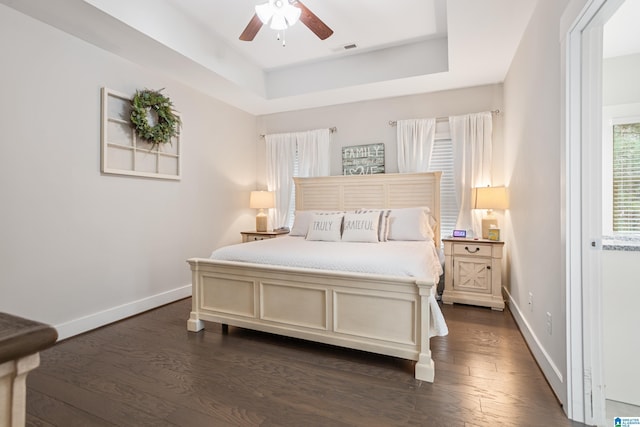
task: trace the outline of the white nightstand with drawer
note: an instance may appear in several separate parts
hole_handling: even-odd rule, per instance
[[[264,232],[252,231],[241,232],[242,238],[242,243],[253,241],[262,240],[280,237],[285,236],[290,232],[288,231],[280,231],[273,230],[275,231],[268,231]]]
[[[442,297],[442,301],[447,304],[458,303],[477,305],[490,307],[495,310],[503,310],[505,306],[502,291],[501,273],[504,242],[499,241],[451,238],[443,239],[445,258],[445,287]]]

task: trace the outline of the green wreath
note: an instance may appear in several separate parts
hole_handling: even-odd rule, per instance
[[[178,131],[181,124],[180,118],[176,116],[172,108],[172,103],[169,98],[160,93],[163,89],[156,91],[148,90],[137,91],[134,97],[131,105],[132,109],[130,119],[133,126],[138,137],[150,143],[154,146],[170,142],[172,137],[178,135]],[[148,118],[149,112],[154,112],[157,117],[157,123],[151,127]]]

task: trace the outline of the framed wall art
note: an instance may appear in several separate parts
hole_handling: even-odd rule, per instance
[[[364,175],[385,173],[385,164],[384,143],[376,143],[374,144],[352,146],[347,146],[342,148],[342,163],[343,175]]]
[[[181,180],[181,164],[180,160],[181,146],[179,133],[170,139],[168,143],[154,144],[139,138],[131,123],[132,97],[103,87],[101,93],[102,100],[101,135],[101,169],[102,173],[174,180]]]

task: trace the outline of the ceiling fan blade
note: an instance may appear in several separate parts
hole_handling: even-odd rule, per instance
[[[254,14],[253,18],[250,21],[242,33],[239,37],[240,40],[245,41],[252,41],[262,26],[263,24],[257,14]]]
[[[333,30],[332,30],[300,1],[295,0],[290,2],[292,5],[301,9],[301,14],[299,20],[304,24],[314,33],[322,40],[324,40],[333,34]]]

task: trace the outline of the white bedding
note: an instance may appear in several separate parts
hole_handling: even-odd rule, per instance
[[[432,279],[436,284],[442,272],[442,267],[433,241],[392,241],[376,243],[310,241],[302,237],[287,236],[278,238],[262,240],[228,246],[217,249],[210,255],[213,259],[306,268],[397,276],[405,276]]]
[[[210,258],[220,260],[316,269],[420,278],[432,280],[437,284],[443,271],[439,256],[433,241],[392,241],[376,243],[309,241],[302,237],[287,236],[277,238],[238,244],[219,248],[212,253]],[[448,330],[444,318],[434,296],[430,296],[429,300],[431,311],[431,325],[430,336],[447,336]]]

